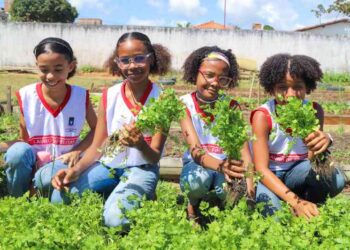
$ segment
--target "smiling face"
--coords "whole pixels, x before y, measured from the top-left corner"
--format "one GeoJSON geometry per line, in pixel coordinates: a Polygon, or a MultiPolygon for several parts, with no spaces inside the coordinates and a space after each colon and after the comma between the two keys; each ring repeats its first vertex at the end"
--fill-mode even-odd
{"type": "Polygon", "coordinates": [[[148,78],[152,61],[153,59],[153,54],[149,55],[149,52],[142,41],[134,39],[130,39],[132,40],[127,40],[119,44],[117,51],[117,57],[120,60],[117,60],[118,66],[123,77],[125,77],[130,83],[135,84],[139,84],[148,83],[148,78]],[[122,61],[128,61],[125,59],[129,59],[129,64],[123,64],[122,61]],[[143,56],[145,56],[144,60],[139,60],[143,56]],[[136,57],[140,55],[141,57],[136,57]]]}
{"type": "Polygon", "coordinates": [[[221,87],[218,81],[221,76],[228,76],[229,70],[228,65],[224,62],[220,60],[204,60],[200,65],[196,80],[197,92],[199,94],[200,98],[206,101],[211,101],[216,100],[218,96],[218,92],[221,88],[221,87]]]}
{"type": "Polygon", "coordinates": [[[68,74],[75,68],[75,62],[70,62],[66,59],[65,55],[58,53],[49,52],[40,54],[37,58],[37,62],[36,63],[39,69],[39,76],[41,80],[47,87],[52,88],[62,85],[66,84],[68,78],[68,74]]]}
{"type": "Polygon", "coordinates": [[[276,98],[277,101],[282,103],[285,100],[289,97],[294,96],[302,100],[304,99],[307,91],[306,86],[303,80],[301,79],[293,79],[289,73],[290,72],[287,72],[286,77],[284,81],[280,83],[277,83],[274,87],[273,93],[276,98]],[[279,96],[283,96],[283,100],[279,100],[279,96]]]}

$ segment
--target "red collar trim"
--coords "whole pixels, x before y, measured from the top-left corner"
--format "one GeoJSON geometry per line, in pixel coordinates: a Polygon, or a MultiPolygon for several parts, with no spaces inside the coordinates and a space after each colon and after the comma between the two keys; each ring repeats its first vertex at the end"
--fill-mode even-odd
{"type": "MultiPolygon", "coordinates": [[[[196,112],[200,114],[203,118],[207,118],[208,116],[201,108],[199,104],[198,100],[196,96],[196,92],[192,92],[191,95],[192,98],[194,103],[196,112]]],[[[214,120],[214,116],[212,115],[210,115],[210,121],[213,122],[214,120]]]]}
{"type": "MultiPolygon", "coordinates": [[[[121,89],[121,94],[124,102],[135,117],[138,114],[141,109],[141,107],[136,105],[135,106],[130,102],[125,93],[126,82],[125,80],[122,84],[121,89]]],[[[148,97],[153,87],[153,85],[151,81],[149,81],[145,91],[141,97],[140,102],[142,105],[143,106],[147,100],[148,97]]]]}
{"type": "Polygon", "coordinates": [[[71,86],[67,84],[66,83],[67,90],[66,95],[63,101],[57,108],[58,109],[53,109],[46,101],[43,94],[42,89],[42,87],[43,83],[38,83],[36,86],[36,90],[39,98],[44,107],[55,117],[59,116],[58,115],[64,108],[68,102],[70,98],[71,94],[71,86]]]}

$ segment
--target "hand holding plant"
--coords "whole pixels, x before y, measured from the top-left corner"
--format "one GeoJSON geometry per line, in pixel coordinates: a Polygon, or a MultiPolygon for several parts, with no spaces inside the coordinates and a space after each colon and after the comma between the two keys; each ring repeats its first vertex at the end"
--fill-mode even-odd
{"type": "Polygon", "coordinates": [[[248,173],[241,160],[241,151],[244,145],[250,138],[248,134],[248,126],[243,117],[241,110],[236,106],[232,106],[232,99],[221,92],[219,92],[220,97],[215,103],[215,107],[209,107],[205,110],[215,118],[214,122],[209,123],[208,127],[212,135],[218,137],[218,144],[223,150],[227,157],[222,166],[221,169],[225,176],[225,178],[229,183],[228,187],[229,191],[227,197],[227,202],[231,204],[237,203],[240,198],[247,193],[247,186],[245,178],[244,178],[248,173]]]}
{"type": "Polygon", "coordinates": [[[125,146],[135,146],[139,148],[144,144],[144,140],[140,136],[142,132],[149,132],[153,135],[158,132],[160,132],[167,135],[172,121],[179,121],[185,114],[185,107],[177,97],[174,90],[169,88],[164,90],[161,94],[158,99],[151,99],[149,103],[143,107],[138,115],[135,123],[129,125],[125,125],[123,130],[114,132],[107,140],[101,151],[104,154],[112,157],[117,155],[121,152],[125,150],[125,146]]]}
{"type": "Polygon", "coordinates": [[[317,111],[313,107],[311,102],[305,103],[296,97],[289,97],[285,105],[277,105],[276,110],[277,114],[274,118],[276,122],[280,125],[281,129],[287,133],[292,137],[285,154],[289,154],[296,142],[298,138],[303,139],[309,150],[314,152],[314,156],[311,160],[313,169],[316,172],[318,180],[320,176],[328,179],[331,175],[334,169],[333,165],[329,158],[330,153],[327,149],[330,141],[329,137],[323,132],[319,130],[319,121],[316,116],[317,111]]]}

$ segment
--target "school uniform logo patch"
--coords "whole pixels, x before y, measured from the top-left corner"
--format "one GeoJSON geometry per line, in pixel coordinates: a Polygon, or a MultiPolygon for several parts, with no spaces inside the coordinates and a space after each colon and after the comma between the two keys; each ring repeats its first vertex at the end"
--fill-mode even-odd
{"type": "Polygon", "coordinates": [[[74,117],[69,117],[68,125],[71,126],[75,125],[74,124],[74,117]]]}

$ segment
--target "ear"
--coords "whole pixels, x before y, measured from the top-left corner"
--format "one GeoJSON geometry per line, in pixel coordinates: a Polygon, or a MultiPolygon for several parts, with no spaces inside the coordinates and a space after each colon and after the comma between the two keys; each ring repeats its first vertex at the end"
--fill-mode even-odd
{"type": "Polygon", "coordinates": [[[69,72],[71,72],[76,68],[77,64],[77,63],[76,59],[73,59],[73,61],[69,63],[69,72]]]}

